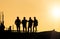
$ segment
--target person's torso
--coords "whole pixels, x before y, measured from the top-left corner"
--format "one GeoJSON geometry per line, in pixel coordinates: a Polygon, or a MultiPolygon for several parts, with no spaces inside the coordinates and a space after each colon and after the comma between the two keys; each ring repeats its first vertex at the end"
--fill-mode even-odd
{"type": "Polygon", "coordinates": [[[20,20],[16,20],[16,25],[20,25],[20,20]]]}
{"type": "Polygon", "coordinates": [[[22,24],[26,24],[27,22],[27,20],[22,20],[22,24]]]}
{"type": "Polygon", "coordinates": [[[29,20],[28,25],[31,26],[32,26],[33,22],[32,20],[29,20]]]}
{"type": "Polygon", "coordinates": [[[37,26],[38,25],[38,21],[36,20],[34,20],[34,26],[37,26]]]}

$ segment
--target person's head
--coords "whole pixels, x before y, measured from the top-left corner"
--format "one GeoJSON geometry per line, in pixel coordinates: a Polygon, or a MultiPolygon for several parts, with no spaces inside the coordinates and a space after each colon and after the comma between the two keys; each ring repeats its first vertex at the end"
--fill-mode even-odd
{"type": "Polygon", "coordinates": [[[22,18],[25,19],[26,19],[26,17],[22,18]]]}
{"type": "Polygon", "coordinates": [[[36,17],[33,18],[36,19],[36,17]]]}
{"type": "Polygon", "coordinates": [[[19,17],[16,18],[19,19],[19,17]]]}
{"type": "Polygon", "coordinates": [[[29,20],[31,20],[31,17],[29,17],[29,20]]]}

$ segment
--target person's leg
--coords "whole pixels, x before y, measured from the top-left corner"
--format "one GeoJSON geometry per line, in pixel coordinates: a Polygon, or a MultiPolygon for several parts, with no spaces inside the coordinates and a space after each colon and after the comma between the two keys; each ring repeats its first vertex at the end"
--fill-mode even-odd
{"type": "Polygon", "coordinates": [[[17,28],[17,33],[18,31],[18,26],[17,28]]]}
{"type": "Polygon", "coordinates": [[[27,32],[27,27],[25,27],[25,31],[27,32]]]}
{"type": "Polygon", "coordinates": [[[27,27],[25,25],[24,29],[25,27],[25,32],[27,32],[27,27]]]}
{"type": "Polygon", "coordinates": [[[29,31],[29,26],[28,28],[28,33],[29,31]]]}
{"type": "Polygon", "coordinates": [[[20,26],[18,26],[18,32],[20,32],[20,26]]]}
{"type": "Polygon", "coordinates": [[[37,26],[35,26],[35,32],[37,32],[37,26]]]}
{"type": "Polygon", "coordinates": [[[32,32],[32,26],[30,29],[30,32],[32,32]]]}
{"type": "Polygon", "coordinates": [[[23,33],[24,31],[24,26],[23,28],[23,33]]]}
{"type": "Polygon", "coordinates": [[[34,25],[33,27],[33,33],[34,31],[34,25]]]}
{"type": "Polygon", "coordinates": [[[19,27],[19,33],[20,31],[20,25],[19,27]]]}
{"type": "Polygon", "coordinates": [[[36,27],[36,32],[37,30],[37,25],[36,27]]]}

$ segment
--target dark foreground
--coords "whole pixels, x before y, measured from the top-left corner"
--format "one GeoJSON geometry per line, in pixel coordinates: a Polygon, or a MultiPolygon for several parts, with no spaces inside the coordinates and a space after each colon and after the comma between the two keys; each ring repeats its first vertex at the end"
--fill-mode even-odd
{"type": "Polygon", "coordinates": [[[31,32],[33,33],[27,33],[29,32],[25,33],[15,32],[11,32],[3,31],[5,32],[0,32],[0,39],[60,39],[60,33],[55,31],[51,31],[41,32],[35,33],[31,32]]]}

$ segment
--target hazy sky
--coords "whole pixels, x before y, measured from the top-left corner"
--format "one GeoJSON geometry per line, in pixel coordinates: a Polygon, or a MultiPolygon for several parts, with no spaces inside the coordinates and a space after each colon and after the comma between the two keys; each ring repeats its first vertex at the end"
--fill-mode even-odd
{"type": "MultiPolygon", "coordinates": [[[[5,20],[5,27],[7,27],[8,28],[11,25],[11,26],[14,25],[15,28],[14,29],[16,29],[14,22],[17,16],[19,16],[20,18],[22,20],[24,16],[26,17],[27,20],[29,19],[29,17],[32,17],[32,20],[35,15],[39,22],[38,31],[48,31],[48,30],[53,30],[53,29],[56,29],[56,31],[60,31],[60,17],[57,17],[53,15],[56,14],[54,13],[55,11],[57,11],[57,10],[55,10],[57,8],[58,10],[60,11],[60,9],[58,9],[58,8],[60,8],[60,0],[0,0],[0,11],[3,11],[4,12],[4,16],[5,16],[4,20],[5,20]],[[53,12],[54,14],[52,14],[53,12]],[[53,7],[56,7],[56,8],[53,7]],[[54,11],[54,12],[53,11],[54,11]]],[[[22,26],[21,27],[22,27],[22,26]]]]}

